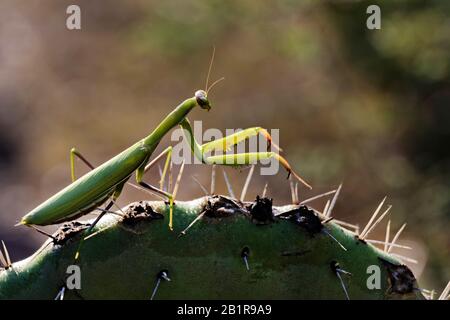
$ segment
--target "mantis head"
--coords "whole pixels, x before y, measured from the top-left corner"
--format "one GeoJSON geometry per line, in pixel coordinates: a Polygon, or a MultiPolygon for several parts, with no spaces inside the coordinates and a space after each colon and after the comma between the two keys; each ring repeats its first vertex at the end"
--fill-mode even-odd
{"type": "Polygon", "coordinates": [[[207,92],[203,90],[197,90],[195,93],[195,97],[198,105],[203,109],[205,109],[209,111],[211,109],[211,105],[207,97],[207,92]]]}

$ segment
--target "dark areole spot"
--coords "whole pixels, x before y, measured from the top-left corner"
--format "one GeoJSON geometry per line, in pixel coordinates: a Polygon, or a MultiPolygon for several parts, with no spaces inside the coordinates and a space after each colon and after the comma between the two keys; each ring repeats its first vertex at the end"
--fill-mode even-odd
{"type": "Polygon", "coordinates": [[[247,246],[243,248],[241,252],[241,257],[244,258],[248,258],[250,254],[250,251],[249,246],[248,248],[247,246]]]}
{"type": "Polygon", "coordinates": [[[312,236],[322,231],[323,227],[322,223],[320,219],[314,211],[310,209],[306,206],[300,206],[299,208],[294,210],[293,214],[291,215],[289,219],[296,224],[303,228],[312,236]]]}
{"type": "Polygon", "coordinates": [[[207,204],[204,209],[206,217],[215,218],[219,218],[231,216],[237,213],[241,213],[246,214],[247,210],[241,206],[238,202],[230,198],[223,196],[217,195],[209,196],[207,204]]]}
{"type": "Polygon", "coordinates": [[[70,221],[72,222],[64,223],[53,235],[53,243],[56,245],[62,245],[66,243],[66,242],[82,232],[87,229],[90,225],[86,223],[82,223],[77,221],[70,221]]]}
{"type": "Polygon", "coordinates": [[[257,195],[256,199],[257,200],[246,208],[250,211],[251,219],[264,224],[266,224],[274,221],[274,215],[272,209],[273,199],[268,198],[264,197],[265,198],[261,198],[257,195]]]}
{"type": "Polygon", "coordinates": [[[121,221],[123,225],[133,226],[142,221],[152,220],[159,219],[163,219],[164,217],[163,215],[158,213],[154,211],[150,204],[144,201],[140,201],[132,204],[128,206],[124,216],[121,221]]]}
{"type": "Polygon", "coordinates": [[[386,260],[379,258],[379,259],[383,264],[386,268],[389,276],[390,292],[401,294],[405,294],[413,292],[415,285],[416,280],[411,270],[407,266],[403,265],[396,265],[386,260]]]}

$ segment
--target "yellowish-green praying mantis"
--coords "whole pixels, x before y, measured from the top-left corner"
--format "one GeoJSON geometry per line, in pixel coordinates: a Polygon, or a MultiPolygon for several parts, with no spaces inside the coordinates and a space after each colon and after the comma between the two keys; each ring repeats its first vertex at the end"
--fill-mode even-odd
{"type": "Polygon", "coordinates": [[[163,190],[162,185],[172,153],[172,147],[168,147],[160,155],[150,162],[150,158],[162,138],[173,128],[179,125],[184,129],[185,137],[189,141],[192,151],[197,158],[205,164],[235,165],[249,165],[259,160],[273,158],[279,161],[287,171],[307,186],[311,187],[299,177],[284,158],[275,152],[261,152],[217,155],[207,156],[208,152],[215,150],[225,151],[252,136],[262,134],[271,144],[271,137],[267,131],[260,127],[249,128],[220,139],[200,145],[194,138],[190,124],[187,118],[188,113],[197,106],[206,110],[211,110],[211,104],[208,98],[208,92],[221,78],[208,89],[208,80],[212,63],[211,59],[205,90],[199,90],[195,92],[194,97],[188,98],[175,108],[157,127],[152,133],[96,168],[91,165],[76,149],[72,149],[70,154],[72,183],[45,201],[23,217],[19,224],[31,226],[36,225],[50,225],[72,220],[89,213],[110,200],[101,213],[88,228],[89,233],[100,219],[113,205],[132,174],[136,171],[136,182],[143,188],[161,195],[167,198],[169,202],[169,227],[172,231],[174,198],[173,194],[163,190]],[[162,175],[159,189],[143,181],[144,174],[150,168],[164,155],[167,156],[162,175]],[[93,169],[76,180],[74,165],[76,155],[93,169]]]}

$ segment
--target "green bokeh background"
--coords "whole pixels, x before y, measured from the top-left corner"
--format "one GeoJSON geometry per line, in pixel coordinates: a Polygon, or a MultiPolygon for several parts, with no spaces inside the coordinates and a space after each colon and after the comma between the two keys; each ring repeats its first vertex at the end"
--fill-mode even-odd
{"type": "MultiPolygon", "coordinates": [[[[335,217],[364,226],[380,200],[386,195],[393,206],[391,219],[394,233],[405,221],[409,224],[399,242],[414,246],[413,252],[397,251],[420,261],[417,265],[411,265],[423,287],[442,290],[450,276],[450,173],[449,169],[450,97],[450,2],[446,1],[218,1],[116,1],[21,1],[3,0],[0,5],[0,236],[9,246],[13,260],[27,257],[44,239],[27,229],[12,226],[28,211],[70,182],[68,155],[74,145],[97,165],[150,132],[174,106],[198,89],[203,88],[212,48],[217,47],[212,79],[227,78],[209,95],[214,108],[208,113],[196,109],[189,118],[203,121],[203,128],[243,128],[256,125],[280,129],[280,143],[289,161],[314,187],[313,191],[299,190],[302,198],[332,189],[344,182],[343,192],[334,210],[335,217]],[[66,9],[69,4],[79,4],[82,12],[82,30],[70,31],[65,28],[66,9]],[[366,9],[371,3],[381,6],[381,30],[368,30],[366,9]]],[[[250,186],[248,198],[254,197],[269,181],[269,192],[277,204],[290,202],[289,188],[284,172],[272,177],[256,176],[250,186]]],[[[196,175],[205,184],[209,183],[210,167],[187,166],[179,195],[182,200],[203,194],[189,176],[196,175]]],[[[227,169],[236,193],[240,193],[247,172],[227,169]]],[[[120,200],[121,204],[148,197],[129,188],[120,200]]],[[[371,234],[374,239],[384,239],[385,222],[371,234]]],[[[227,192],[220,174],[217,191],[227,192]]],[[[171,141],[166,136],[160,147],[166,147],[171,141]]],[[[147,180],[158,181],[155,170],[147,180]]],[[[314,205],[320,210],[325,203],[318,201],[314,205]]],[[[78,173],[86,171],[80,163],[78,173]]]]}

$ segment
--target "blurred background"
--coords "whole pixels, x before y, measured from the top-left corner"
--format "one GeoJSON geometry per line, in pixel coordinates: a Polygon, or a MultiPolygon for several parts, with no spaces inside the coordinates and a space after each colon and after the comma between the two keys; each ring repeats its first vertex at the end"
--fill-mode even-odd
{"type": "MultiPolygon", "coordinates": [[[[288,160],[313,186],[313,190],[300,189],[300,199],[334,189],[343,181],[343,189],[333,212],[336,218],[364,226],[383,197],[388,196],[386,203],[393,205],[391,235],[404,223],[408,224],[398,243],[413,246],[413,251],[396,251],[417,260],[417,264],[406,263],[413,269],[422,287],[441,291],[450,277],[450,155],[449,151],[450,111],[450,2],[429,0],[375,1],[381,8],[381,30],[368,30],[366,9],[373,1],[189,1],[106,0],[102,1],[24,1],[2,0],[0,4],[0,238],[5,240],[13,260],[25,258],[40,246],[45,237],[24,227],[13,227],[23,215],[70,182],[69,149],[75,145],[90,161],[98,165],[146,135],[180,102],[204,86],[212,48],[216,46],[216,57],[211,78],[226,77],[209,95],[214,107],[209,113],[198,109],[190,113],[190,120],[203,120],[203,128],[243,128],[256,125],[280,129],[280,143],[288,160]],[[81,30],[66,29],[66,7],[74,3],[81,7],[81,30]]],[[[269,183],[269,194],[276,204],[289,203],[291,198],[284,171],[276,176],[254,176],[247,197],[250,201],[269,183]]],[[[185,200],[200,196],[202,192],[190,176],[195,175],[205,185],[209,184],[211,168],[200,165],[186,166],[178,198],[185,200]]],[[[227,168],[235,193],[239,194],[248,172],[227,168]]],[[[131,201],[150,198],[147,194],[128,188],[118,202],[123,206],[131,201]]],[[[386,220],[372,232],[371,238],[383,240],[386,225],[386,220]]],[[[222,174],[218,170],[217,192],[227,193],[222,174]]],[[[146,176],[151,183],[158,180],[157,170],[146,176]]],[[[87,172],[85,166],[78,161],[77,175],[87,172]]],[[[322,210],[326,198],[311,204],[322,210]]],[[[158,149],[170,144],[167,136],[158,149]]]]}

